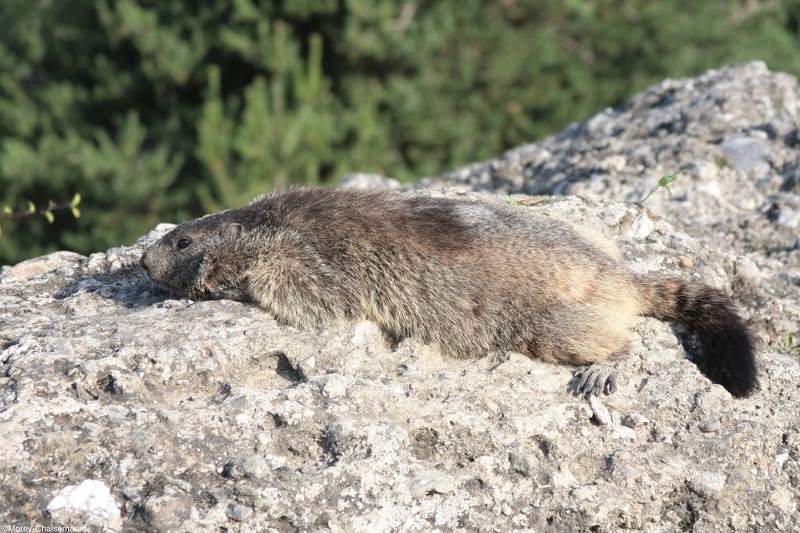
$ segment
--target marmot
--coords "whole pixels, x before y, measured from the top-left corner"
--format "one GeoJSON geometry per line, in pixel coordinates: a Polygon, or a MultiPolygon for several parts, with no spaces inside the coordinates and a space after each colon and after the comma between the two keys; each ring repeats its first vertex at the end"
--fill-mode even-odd
{"type": "MultiPolygon", "coordinates": [[[[479,356],[494,351],[517,351],[546,361],[589,366],[629,352],[629,330],[639,314],[683,322],[700,340],[706,354],[698,366],[736,397],[748,396],[758,386],[753,336],[728,296],[709,286],[656,275],[635,275],[620,262],[612,245],[597,237],[585,235],[568,224],[532,213],[529,209],[505,204],[380,191],[318,188],[291,188],[260,197],[243,208],[224,211],[181,224],[145,251],[140,262],[153,282],[193,299],[227,298],[256,304],[272,313],[278,321],[300,327],[317,326],[329,320],[367,319],[378,324],[392,338],[414,337],[438,345],[445,354],[458,357],[479,356]]],[[[575,388],[586,395],[613,392],[613,381],[601,367],[589,367],[575,388]]]]}

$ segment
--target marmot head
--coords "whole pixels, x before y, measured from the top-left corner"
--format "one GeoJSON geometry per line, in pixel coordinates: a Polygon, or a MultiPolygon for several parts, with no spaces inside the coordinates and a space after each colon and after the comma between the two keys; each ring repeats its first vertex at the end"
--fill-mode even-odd
{"type": "Polygon", "coordinates": [[[142,267],[153,282],[182,295],[193,299],[222,298],[239,299],[240,273],[242,268],[240,250],[245,232],[241,224],[232,222],[220,213],[181,224],[145,250],[140,261],[142,267]]]}

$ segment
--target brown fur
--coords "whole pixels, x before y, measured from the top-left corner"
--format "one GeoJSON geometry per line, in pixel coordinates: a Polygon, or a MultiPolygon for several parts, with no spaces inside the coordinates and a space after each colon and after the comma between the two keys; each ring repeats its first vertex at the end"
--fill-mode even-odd
{"type": "Polygon", "coordinates": [[[515,350],[546,361],[576,365],[592,364],[627,353],[629,330],[638,315],[645,314],[686,322],[704,341],[705,322],[720,323],[710,341],[713,345],[734,329],[747,345],[742,353],[717,353],[715,345],[707,358],[721,360],[708,374],[737,395],[750,394],[756,384],[751,335],[726,296],[712,288],[659,277],[635,276],[618,260],[615,250],[597,237],[588,237],[565,223],[535,215],[525,208],[500,204],[382,192],[313,188],[290,188],[258,199],[248,206],[183,223],[145,251],[141,261],[151,280],[192,298],[230,298],[254,303],[271,312],[280,321],[300,327],[316,326],[331,320],[369,319],[395,337],[413,337],[439,345],[445,353],[458,357],[478,356],[494,350],[515,350]],[[725,312],[715,314],[714,305],[721,305],[725,312]],[[697,303],[711,296],[711,306],[697,303]]]}

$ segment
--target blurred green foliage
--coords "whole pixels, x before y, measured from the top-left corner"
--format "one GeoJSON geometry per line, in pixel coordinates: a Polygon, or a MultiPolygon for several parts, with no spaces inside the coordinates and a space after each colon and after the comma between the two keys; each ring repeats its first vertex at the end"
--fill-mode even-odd
{"type": "Polygon", "coordinates": [[[133,241],[160,221],[175,222],[210,211],[241,205],[258,194],[287,183],[331,183],[349,171],[377,172],[404,179],[440,173],[467,163],[493,157],[505,149],[537,139],[625,99],[662,78],[696,75],[708,68],[753,59],[765,60],[772,69],[800,73],[800,0],[730,0],[654,2],[643,0],[427,0],[387,2],[367,0],[3,0],[0,4],[0,203],[18,211],[31,201],[38,205],[67,201],[78,191],[84,198],[80,220],[59,211],[52,225],[40,217],[1,219],[0,265],[61,248],[86,253],[133,241]]]}

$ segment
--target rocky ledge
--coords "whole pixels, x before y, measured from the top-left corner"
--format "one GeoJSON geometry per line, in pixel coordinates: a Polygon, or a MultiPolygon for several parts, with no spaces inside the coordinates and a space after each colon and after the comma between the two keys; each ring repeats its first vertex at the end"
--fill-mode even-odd
{"type": "Polygon", "coordinates": [[[729,290],[758,335],[761,388],[752,398],[737,400],[702,376],[692,361],[693,343],[680,326],[642,317],[631,333],[633,347],[616,394],[588,401],[567,394],[572,369],[533,361],[513,353],[467,361],[444,359],[433,349],[408,338],[391,350],[371,323],[345,324],[318,331],[302,331],[279,325],[266,312],[233,301],[181,301],[151,285],[137,265],[143,248],[169,229],[164,224],[134,244],[85,257],[63,251],[0,271],[0,463],[0,524],[12,526],[86,526],[86,531],[546,531],[550,532],[685,531],[796,531],[800,526],[800,326],[800,194],[800,88],[795,78],[753,63],[652,87],[618,110],[608,110],[549,139],[419,185],[445,188],[446,195],[513,194],[520,207],[566,218],[613,238],[635,271],[662,271],[729,290]],[[660,177],[683,168],[670,194],[660,190],[643,206],[636,204],[660,177]]]}

